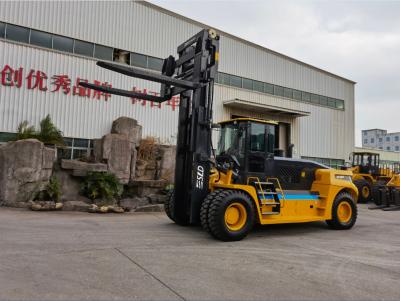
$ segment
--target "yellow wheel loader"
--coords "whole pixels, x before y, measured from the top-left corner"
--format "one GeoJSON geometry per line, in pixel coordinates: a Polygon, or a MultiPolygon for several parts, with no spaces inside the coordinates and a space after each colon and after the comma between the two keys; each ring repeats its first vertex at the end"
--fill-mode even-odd
{"type": "Polygon", "coordinates": [[[180,95],[174,190],[165,205],[165,211],[169,218],[179,225],[192,225],[201,224],[204,229],[217,239],[225,241],[233,241],[243,239],[250,231],[256,222],[263,225],[274,224],[325,221],[334,229],[350,229],[355,223],[357,216],[357,189],[352,182],[351,171],[335,170],[314,162],[274,156],[275,130],[277,123],[255,119],[240,118],[222,122],[219,126],[212,123],[213,93],[214,83],[217,73],[219,58],[219,37],[214,30],[203,30],[179,46],[177,50],[178,58],[171,56],[165,59],[161,73],[105,62],[98,62],[98,66],[129,76],[160,83],[160,94],[151,95],[108,87],[102,87],[82,82],[82,86],[112,94],[143,99],[159,103],[165,102],[175,95],[180,95]],[[220,139],[217,154],[212,156],[213,151],[211,135],[213,127],[220,127],[220,139]]]}
{"type": "Polygon", "coordinates": [[[359,203],[366,203],[373,200],[374,190],[375,190],[382,185],[386,185],[394,174],[392,168],[388,166],[380,166],[380,158],[379,154],[370,152],[354,152],[350,155],[351,165],[352,166],[344,168],[353,172],[352,179],[357,188],[359,193],[358,200],[359,203]]]}

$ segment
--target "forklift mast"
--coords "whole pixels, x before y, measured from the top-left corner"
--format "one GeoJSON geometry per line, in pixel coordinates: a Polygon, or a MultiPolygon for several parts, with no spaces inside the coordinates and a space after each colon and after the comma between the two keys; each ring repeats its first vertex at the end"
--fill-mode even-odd
{"type": "Polygon", "coordinates": [[[80,81],[81,86],[111,94],[147,100],[159,103],[169,100],[175,95],[180,95],[175,174],[174,203],[172,214],[176,223],[184,225],[198,223],[200,219],[200,207],[209,190],[208,183],[209,183],[211,148],[211,135],[214,81],[217,75],[219,52],[219,37],[214,30],[208,30],[204,29],[182,44],[177,48],[178,60],[170,55],[164,62],[161,74],[141,69],[101,61],[97,62],[98,66],[129,76],[156,82],[161,84],[160,96],[151,95],[108,87],[102,87],[80,81]]]}

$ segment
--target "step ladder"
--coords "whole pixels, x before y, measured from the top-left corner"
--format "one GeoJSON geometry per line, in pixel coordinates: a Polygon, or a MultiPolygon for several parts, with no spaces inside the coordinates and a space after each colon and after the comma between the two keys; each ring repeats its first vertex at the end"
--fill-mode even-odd
{"type": "Polygon", "coordinates": [[[281,194],[284,200],[283,190],[282,190],[278,179],[274,178],[267,179],[267,182],[262,182],[256,177],[248,177],[248,184],[253,185],[256,189],[257,194],[260,208],[266,208],[263,206],[271,206],[271,210],[265,211],[262,210],[262,215],[280,215],[280,210],[283,204],[279,196],[281,194]],[[279,189],[277,192],[276,185],[274,182],[277,182],[279,189]],[[270,198],[272,195],[272,199],[270,198]]]}

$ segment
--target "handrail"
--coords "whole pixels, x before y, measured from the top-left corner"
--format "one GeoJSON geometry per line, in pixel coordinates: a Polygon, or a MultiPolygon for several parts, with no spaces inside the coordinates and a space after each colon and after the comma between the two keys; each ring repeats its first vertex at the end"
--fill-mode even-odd
{"type": "MultiPolygon", "coordinates": [[[[247,180],[247,185],[249,185],[250,179],[256,179],[261,192],[264,200],[266,200],[265,193],[264,195],[264,190],[262,188],[260,181],[258,177],[252,176],[253,177],[248,177],[247,180]]],[[[258,199],[258,194],[256,190],[257,196],[258,199]]]]}
{"type": "MultiPolygon", "coordinates": [[[[281,208],[285,207],[284,206],[285,199],[285,195],[279,180],[278,178],[271,177],[267,177],[267,182],[271,180],[276,181],[277,184],[281,193],[282,193],[282,197],[281,208]]],[[[278,194],[278,198],[279,200],[279,196],[278,194]]]]}

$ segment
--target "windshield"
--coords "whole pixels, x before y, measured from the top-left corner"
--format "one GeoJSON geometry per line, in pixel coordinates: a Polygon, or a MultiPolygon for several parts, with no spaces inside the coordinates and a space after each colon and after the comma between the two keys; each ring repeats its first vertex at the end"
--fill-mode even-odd
{"type": "Polygon", "coordinates": [[[242,128],[240,128],[238,124],[225,124],[221,129],[220,139],[219,140],[217,152],[218,155],[234,155],[239,159],[244,158],[245,136],[242,128]]]}

